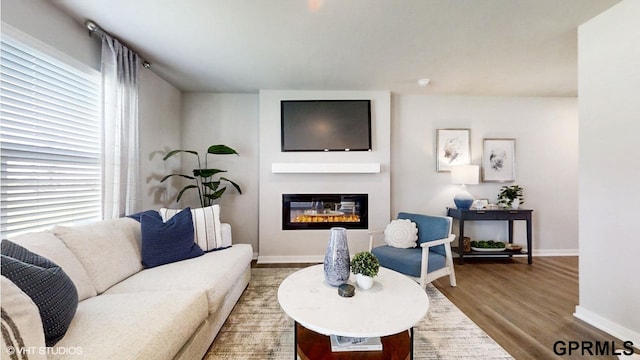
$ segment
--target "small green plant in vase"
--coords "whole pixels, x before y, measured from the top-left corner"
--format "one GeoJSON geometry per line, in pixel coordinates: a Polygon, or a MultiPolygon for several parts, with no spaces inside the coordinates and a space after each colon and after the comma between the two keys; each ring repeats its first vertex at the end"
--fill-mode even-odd
{"type": "Polygon", "coordinates": [[[504,207],[508,207],[516,209],[520,205],[524,203],[523,188],[518,185],[513,185],[509,186],[502,186],[500,191],[498,195],[498,205],[504,207]]]}
{"type": "Polygon", "coordinates": [[[350,263],[351,271],[352,273],[356,274],[356,281],[359,287],[366,290],[371,288],[373,284],[373,279],[378,273],[380,264],[377,258],[371,252],[365,251],[355,254],[350,263]]]}

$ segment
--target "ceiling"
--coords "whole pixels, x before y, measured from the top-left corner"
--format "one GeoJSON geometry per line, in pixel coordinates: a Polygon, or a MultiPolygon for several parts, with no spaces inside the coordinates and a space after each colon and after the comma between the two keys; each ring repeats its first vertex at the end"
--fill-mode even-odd
{"type": "Polygon", "coordinates": [[[515,96],[577,96],[577,27],[621,0],[180,0],[50,0],[81,23],[90,18],[151,62],[153,71],[183,91],[226,92],[256,92],[261,89],[312,90],[388,90],[395,93],[515,96]],[[428,78],[432,81],[425,88],[416,85],[419,78],[428,78]]]}

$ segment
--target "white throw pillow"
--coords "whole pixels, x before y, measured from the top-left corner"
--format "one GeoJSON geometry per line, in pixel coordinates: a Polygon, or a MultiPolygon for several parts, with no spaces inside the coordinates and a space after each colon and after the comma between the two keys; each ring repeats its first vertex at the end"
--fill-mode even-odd
{"type": "Polygon", "coordinates": [[[416,224],[407,219],[399,219],[391,221],[384,230],[384,241],[390,246],[398,248],[412,248],[416,246],[416,242],[418,238],[417,235],[418,230],[416,224]]]}
{"type": "MultiPolygon", "coordinates": [[[[1,349],[2,359],[13,359],[13,355],[19,350],[36,350],[27,353],[29,359],[46,359],[46,356],[41,352],[45,347],[45,340],[42,321],[40,316],[39,309],[29,296],[23,292],[20,288],[2,275],[0,284],[2,291],[2,335],[1,349]]],[[[25,356],[21,356],[15,357],[20,359],[27,358],[26,353],[25,356]]]]}
{"type": "MultiPolygon", "coordinates": [[[[220,212],[220,206],[216,204],[208,207],[192,209],[191,210],[194,227],[194,241],[200,246],[202,250],[206,252],[231,246],[231,244],[224,241],[221,233],[220,212]]],[[[183,209],[173,209],[161,208],[160,213],[164,222],[165,222],[183,209]]]]}

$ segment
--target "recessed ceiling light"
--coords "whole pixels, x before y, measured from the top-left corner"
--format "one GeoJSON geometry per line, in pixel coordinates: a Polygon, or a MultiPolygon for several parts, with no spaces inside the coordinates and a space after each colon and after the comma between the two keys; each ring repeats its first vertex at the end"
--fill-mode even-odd
{"type": "Polygon", "coordinates": [[[424,78],[423,79],[419,79],[417,82],[419,86],[424,87],[425,87],[430,83],[430,79],[424,78]]]}

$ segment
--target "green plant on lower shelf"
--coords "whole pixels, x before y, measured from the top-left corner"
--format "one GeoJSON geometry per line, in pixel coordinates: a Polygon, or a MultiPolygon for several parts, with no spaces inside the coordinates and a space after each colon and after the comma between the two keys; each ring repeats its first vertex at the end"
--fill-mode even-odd
{"type": "Polygon", "coordinates": [[[361,274],[365,276],[374,277],[378,274],[379,268],[380,266],[378,258],[370,252],[366,251],[355,254],[350,263],[351,268],[351,272],[355,274],[361,274]]]}
{"type": "Polygon", "coordinates": [[[505,245],[506,246],[504,242],[490,240],[486,241],[482,240],[480,241],[471,241],[471,247],[487,249],[493,249],[491,248],[500,249],[505,248],[505,245]]]}

